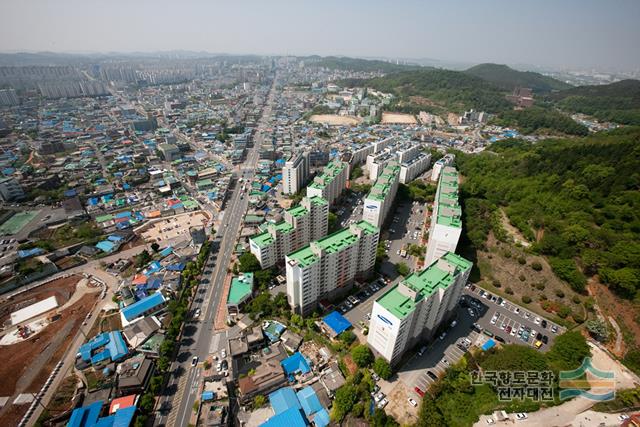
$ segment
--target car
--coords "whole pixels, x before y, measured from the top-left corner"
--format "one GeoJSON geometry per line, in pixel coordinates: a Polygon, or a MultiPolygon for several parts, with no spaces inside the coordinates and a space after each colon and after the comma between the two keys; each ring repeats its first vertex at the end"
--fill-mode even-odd
{"type": "Polygon", "coordinates": [[[505,341],[501,336],[495,335],[494,338],[496,341],[503,343],[505,343],[505,341]]]}
{"type": "Polygon", "coordinates": [[[525,312],[524,315],[525,318],[528,319],[531,317],[531,313],[527,312],[525,312]]]}
{"type": "Polygon", "coordinates": [[[545,328],[546,330],[547,326],[547,321],[543,319],[541,323],[542,328],[545,328]]]}
{"type": "Polygon", "coordinates": [[[512,330],[512,327],[511,326],[507,326],[505,330],[506,333],[510,334],[512,330]]]}
{"type": "Polygon", "coordinates": [[[482,332],[483,328],[477,323],[473,323],[471,326],[471,329],[475,330],[477,332],[482,332]]]}
{"type": "Polygon", "coordinates": [[[515,307],[514,312],[515,314],[519,314],[520,313],[520,309],[519,307],[515,307]]]}
{"type": "Polygon", "coordinates": [[[548,344],[548,337],[545,335],[543,335],[541,339],[541,340],[543,343],[544,344],[548,344]]]}
{"type": "Polygon", "coordinates": [[[490,322],[493,325],[495,325],[497,321],[497,317],[495,316],[493,316],[490,322]]]}
{"type": "Polygon", "coordinates": [[[538,325],[541,323],[541,319],[540,317],[536,317],[534,320],[534,322],[537,326],[538,325]]]}
{"type": "Polygon", "coordinates": [[[372,395],[373,396],[380,391],[380,386],[378,384],[374,384],[373,392],[371,393],[372,395]]]}
{"type": "Polygon", "coordinates": [[[557,334],[558,330],[558,327],[556,325],[552,325],[551,327],[551,331],[555,334],[557,334]]]}
{"type": "Polygon", "coordinates": [[[511,336],[515,336],[518,331],[514,328],[513,328],[510,333],[511,336]]]}
{"type": "Polygon", "coordinates": [[[226,358],[227,354],[226,355],[226,351],[227,350],[223,349],[221,351],[221,358],[226,358]]]}
{"type": "Polygon", "coordinates": [[[525,413],[516,413],[516,419],[519,420],[523,420],[528,418],[528,415],[525,413]]]}
{"type": "Polygon", "coordinates": [[[374,399],[376,403],[379,402],[385,398],[385,394],[383,392],[379,392],[374,398],[374,399]]]}
{"type": "Polygon", "coordinates": [[[397,255],[400,255],[400,250],[397,250],[397,255]]]}
{"type": "Polygon", "coordinates": [[[443,340],[446,336],[447,335],[446,332],[443,332],[439,337],[440,340],[443,340]]]}
{"type": "Polygon", "coordinates": [[[191,364],[191,366],[196,366],[198,362],[198,356],[194,356],[192,359],[191,364]]]}
{"type": "Polygon", "coordinates": [[[419,357],[420,356],[421,356],[426,352],[427,348],[428,347],[424,346],[420,348],[417,353],[419,357]]]}
{"type": "Polygon", "coordinates": [[[504,300],[500,297],[498,297],[496,301],[496,302],[498,305],[502,305],[503,301],[504,300]]]}
{"type": "Polygon", "coordinates": [[[431,370],[427,371],[427,374],[431,379],[436,380],[437,380],[437,376],[431,371],[429,371],[431,370]]]}
{"type": "Polygon", "coordinates": [[[618,416],[618,420],[622,422],[623,422],[630,418],[627,414],[621,414],[618,416]]]}
{"type": "Polygon", "coordinates": [[[541,334],[543,333],[537,332],[536,336],[536,340],[540,340],[539,341],[541,340],[543,335],[541,334]]]}
{"type": "Polygon", "coordinates": [[[505,330],[507,325],[506,321],[505,321],[501,324],[500,328],[501,330],[505,330]]]}
{"type": "Polygon", "coordinates": [[[486,422],[489,426],[490,425],[495,423],[495,421],[492,417],[488,417],[486,420],[486,422]]]}
{"type": "Polygon", "coordinates": [[[382,409],[388,404],[388,400],[385,398],[378,403],[377,407],[381,409],[382,409]]]}
{"type": "Polygon", "coordinates": [[[471,317],[475,317],[475,312],[472,308],[468,308],[468,312],[471,317]]]}
{"type": "Polygon", "coordinates": [[[454,328],[457,324],[457,321],[455,320],[453,320],[450,325],[450,328],[454,328]]]}
{"type": "Polygon", "coordinates": [[[415,386],[417,387],[414,387],[414,391],[421,397],[424,397],[424,391],[422,391],[419,387],[415,386]]]}
{"type": "Polygon", "coordinates": [[[483,333],[488,336],[491,337],[495,336],[494,335],[493,333],[487,330],[484,330],[483,333]]]}
{"type": "Polygon", "coordinates": [[[417,407],[418,404],[417,403],[413,398],[408,398],[408,401],[411,406],[416,407],[417,407]]]}
{"type": "Polygon", "coordinates": [[[371,374],[373,379],[375,380],[373,381],[379,381],[380,379],[380,377],[374,372],[371,374]]]}

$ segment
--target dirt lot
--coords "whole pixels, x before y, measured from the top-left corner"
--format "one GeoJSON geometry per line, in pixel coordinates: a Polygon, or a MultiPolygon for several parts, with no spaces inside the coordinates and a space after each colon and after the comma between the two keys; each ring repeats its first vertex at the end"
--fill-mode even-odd
{"type": "Polygon", "coordinates": [[[308,120],[315,123],[321,123],[326,124],[330,126],[342,126],[357,125],[362,122],[361,118],[353,116],[343,116],[331,114],[324,114],[320,115],[312,115],[308,120]]]}
{"type": "Polygon", "coordinates": [[[570,287],[555,276],[545,258],[527,253],[523,249],[511,244],[497,241],[494,236],[490,233],[487,243],[488,252],[479,251],[477,264],[481,274],[483,287],[506,296],[519,304],[523,304],[522,297],[527,296],[531,298],[532,302],[524,305],[541,314],[550,313],[557,315],[564,307],[568,307],[572,313],[579,313],[586,317],[586,311],[582,305],[584,297],[574,292],[570,287]],[[537,272],[532,266],[535,261],[543,268],[537,272]]]}
{"type": "Polygon", "coordinates": [[[59,306],[63,306],[68,301],[75,290],[78,282],[83,278],[77,275],[73,275],[65,278],[58,279],[47,284],[17,295],[9,300],[2,299],[0,306],[0,324],[2,324],[10,318],[10,313],[16,310],[45,299],[52,296],[56,297],[59,306]]]}
{"type": "MultiPolygon", "coordinates": [[[[84,319],[99,296],[99,292],[84,295],[76,304],[62,312],[62,317],[48,326],[41,332],[30,339],[13,345],[0,347],[0,396],[14,396],[18,393],[25,392],[37,393],[48,377],[56,364],[63,356],[84,319]]],[[[28,405],[17,406],[9,404],[0,411],[0,425],[16,425],[28,407],[28,405]]]]}
{"type": "Polygon", "coordinates": [[[388,396],[389,402],[385,409],[386,413],[390,415],[402,425],[411,425],[417,422],[417,417],[418,409],[411,406],[408,402],[408,395],[405,386],[401,381],[397,381],[396,386],[391,391],[388,396]]]}
{"type": "Polygon", "coordinates": [[[151,226],[142,231],[141,235],[147,242],[161,242],[173,239],[182,235],[188,236],[191,227],[201,227],[208,223],[210,217],[203,211],[198,211],[178,215],[161,220],[156,222],[151,226]]]}
{"type": "Polygon", "coordinates": [[[399,113],[391,113],[383,112],[382,117],[381,124],[416,124],[417,122],[415,116],[411,114],[399,113]]]}

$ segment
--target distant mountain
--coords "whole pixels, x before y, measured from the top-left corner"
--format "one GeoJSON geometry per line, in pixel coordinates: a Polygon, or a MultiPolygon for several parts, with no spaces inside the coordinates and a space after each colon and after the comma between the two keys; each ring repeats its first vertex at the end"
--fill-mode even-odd
{"type": "Polygon", "coordinates": [[[580,86],[550,94],[547,98],[564,110],[591,115],[601,120],[630,125],[640,125],[640,80],[623,80],[612,84],[591,86],[580,86]]]}
{"type": "Polygon", "coordinates": [[[510,91],[517,87],[527,87],[538,93],[547,93],[555,90],[559,90],[571,88],[571,85],[535,72],[515,70],[505,65],[488,63],[477,65],[466,70],[465,73],[477,77],[493,84],[505,90],[510,91]]]}
{"type": "Polygon", "coordinates": [[[377,60],[371,60],[346,57],[334,57],[336,56],[320,57],[314,56],[308,58],[311,60],[310,65],[314,65],[331,69],[348,70],[366,72],[380,72],[387,73],[424,68],[419,65],[413,64],[402,64],[377,60]]]}

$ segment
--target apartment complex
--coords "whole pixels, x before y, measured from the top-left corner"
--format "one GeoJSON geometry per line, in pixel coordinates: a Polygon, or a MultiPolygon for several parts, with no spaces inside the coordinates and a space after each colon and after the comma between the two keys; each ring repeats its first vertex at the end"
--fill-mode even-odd
{"type": "Polygon", "coordinates": [[[462,223],[461,216],[461,209],[458,199],[458,174],[455,168],[450,166],[444,166],[440,174],[429,231],[429,237],[424,265],[428,265],[442,256],[445,252],[454,252],[460,239],[462,223]]]}
{"type": "Polygon", "coordinates": [[[290,160],[286,162],[282,170],[282,190],[284,194],[292,195],[298,193],[305,185],[310,173],[310,167],[309,154],[305,152],[296,155],[290,160]]]}
{"type": "Polygon", "coordinates": [[[444,320],[449,318],[459,299],[472,267],[471,262],[449,251],[424,270],[411,274],[376,300],[372,309],[369,333],[367,339],[369,346],[392,364],[398,362],[405,351],[421,341],[431,338],[444,320]]]}
{"type": "Polygon", "coordinates": [[[327,201],[320,197],[307,197],[302,200],[300,205],[289,209],[284,212],[284,221],[268,224],[265,231],[250,238],[250,250],[256,257],[263,268],[268,268],[283,260],[286,254],[296,251],[310,242],[326,236],[328,229],[328,219],[329,207],[327,201]]]}
{"type": "Polygon", "coordinates": [[[408,147],[402,148],[397,151],[398,159],[401,167],[400,170],[400,175],[399,182],[405,184],[413,180],[427,170],[430,164],[431,158],[431,154],[422,152],[420,146],[416,144],[417,145],[409,145],[408,147]]]}
{"type": "Polygon", "coordinates": [[[293,311],[302,315],[307,315],[315,309],[319,301],[326,298],[331,298],[346,293],[350,288],[355,278],[366,278],[373,270],[380,229],[365,221],[361,221],[314,242],[286,256],[286,269],[287,291],[289,303],[293,311]]]}
{"type": "Polygon", "coordinates": [[[400,165],[395,161],[391,161],[385,168],[372,187],[364,201],[363,216],[363,220],[367,221],[375,226],[379,228],[383,225],[390,210],[396,195],[399,181],[400,165]]]}
{"type": "Polygon", "coordinates": [[[307,187],[307,197],[313,197],[315,196],[324,198],[330,205],[334,203],[336,199],[340,196],[346,187],[349,172],[348,164],[339,160],[334,160],[328,164],[320,175],[315,177],[313,182],[307,187]]]}
{"type": "Polygon", "coordinates": [[[435,162],[432,170],[431,181],[437,182],[441,172],[444,167],[453,165],[455,158],[455,154],[446,154],[445,156],[435,162]]]}

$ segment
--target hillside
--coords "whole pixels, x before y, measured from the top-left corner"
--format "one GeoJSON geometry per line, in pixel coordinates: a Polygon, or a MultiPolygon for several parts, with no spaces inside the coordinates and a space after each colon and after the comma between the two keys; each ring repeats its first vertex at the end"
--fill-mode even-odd
{"type": "Polygon", "coordinates": [[[576,87],[551,94],[547,97],[550,101],[555,103],[564,110],[591,115],[601,120],[631,125],[640,125],[640,80],[625,80],[606,85],[576,87]]]}
{"type": "Polygon", "coordinates": [[[309,57],[310,65],[313,65],[332,69],[358,71],[361,72],[376,72],[389,73],[424,68],[418,65],[410,65],[396,64],[389,62],[378,60],[369,60],[345,57],[309,57]]]}
{"type": "Polygon", "coordinates": [[[543,140],[535,144],[512,140],[495,143],[491,153],[458,156],[458,165],[465,179],[462,189],[465,217],[465,233],[467,245],[477,248],[484,248],[489,231],[500,234],[492,218],[496,209],[503,208],[511,223],[530,241],[533,252],[547,257],[554,272],[577,292],[584,292],[588,276],[598,275],[600,281],[621,296],[632,299],[640,294],[640,128],[628,128],[583,138],[543,140]]]}
{"type": "Polygon", "coordinates": [[[555,90],[559,90],[571,88],[572,86],[560,81],[535,72],[515,70],[505,65],[488,63],[477,65],[466,70],[464,73],[474,76],[491,83],[506,91],[510,91],[517,87],[526,87],[530,88],[536,93],[547,93],[555,90]]]}
{"type": "Polygon", "coordinates": [[[361,82],[368,86],[383,91],[395,94],[399,99],[397,104],[392,106],[404,111],[415,112],[422,110],[428,110],[438,112],[449,110],[459,112],[472,108],[492,112],[498,112],[510,108],[510,104],[506,100],[503,92],[497,87],[479,78],[455,71],[436,69],[422,69],[395,73],[361,82]]]}

